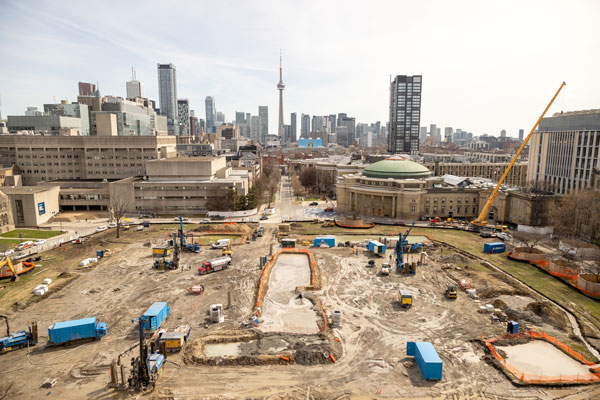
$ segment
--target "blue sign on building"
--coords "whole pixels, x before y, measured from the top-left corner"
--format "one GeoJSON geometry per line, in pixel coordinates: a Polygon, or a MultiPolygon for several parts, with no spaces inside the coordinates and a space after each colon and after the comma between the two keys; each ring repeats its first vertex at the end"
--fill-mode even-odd
{"type": "Polygon", "coordinates": [[[45,214],[45,202],[42,202],[38,203],[38,214],[41,215],[45,214]]]}

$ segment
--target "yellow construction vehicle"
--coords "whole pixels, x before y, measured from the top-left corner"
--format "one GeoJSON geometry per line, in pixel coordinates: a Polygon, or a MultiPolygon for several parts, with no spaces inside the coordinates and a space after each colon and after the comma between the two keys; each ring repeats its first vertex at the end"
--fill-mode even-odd
{"type": "Polygon", "coordinates": [[[232,255],[231,244],[231,239],[228,243],[228,245],[222,249],[222,254],[223,256],[227,255],[230,256],[232,255]]]}
{"type": "Polygon", "coordinates": [[[446,298],[451,299],[456,299],[457,297],[457,291],[455,286],[453,285],[449,285],[445,292],[445,294],[446,298]]]}
{"type": "Polygon", "coordinates": [[[541,121],[566,83],[563,82],[531,130],[515,154],[508,167],[502,175],[493,191],[481,211],[478,217],[469,226],[470,230],[479,231],[479,228],[488,224],[487,220],[489,217],[489,211],[496,199],[499,190],[514,164],[520,155],[523,149],[526,145],[541,121]]]}
{"type": "Polygon", "coordinates": [[[9,257],[5,257],[1,262],[0,260],[0,269],[6,266],[11,270],[12,275],[10,279],[13,283],[19,280],[19,276],[15,270],[13,265],[9,257]]]}

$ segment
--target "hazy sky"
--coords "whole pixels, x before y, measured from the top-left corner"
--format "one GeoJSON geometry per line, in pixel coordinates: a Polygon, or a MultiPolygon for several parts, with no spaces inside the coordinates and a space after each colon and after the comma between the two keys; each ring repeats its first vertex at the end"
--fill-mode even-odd
{"type": "Polygon", "coordinates": [[[520,127],[529,130],[563,80],[568,83],[549,112],[600,108],[600,1],[348,1],[123,1],[0,1],[0,91],[2,116],[22,114],[27,106],[38,106],[65,98],[76,100],[78,81],[98,82],[102,94],[125,96],[125,85],[134,66],[149,98],[158,100],[156,63],[174,63],[177,68],[178,98],[189,98],[197,116],[204,118],[204,97],[215,96],[217,110],[225,112],[227,120],[235,119],[234,111],[258,113],[258,105],[269,105],[270,133],[276,133],[278,94],[276,89],[280,47],[284,55],[284,100],[285,122],[289,124],[289,112],[323,115],[345,112],[363,122],[388,121],[390,74],[423,74],[422,125],[432,124],[497,135],[502,128],[515,137],[520,127]]]}

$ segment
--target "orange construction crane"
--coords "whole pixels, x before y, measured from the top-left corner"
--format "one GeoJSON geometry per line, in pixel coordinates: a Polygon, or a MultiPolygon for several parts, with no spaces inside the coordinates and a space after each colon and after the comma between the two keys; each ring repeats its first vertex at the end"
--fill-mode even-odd
{"type": "Polygon", "coordinates": [[[543,118],[566,83],[563,81],[560,87],[535,124],[528,135],[523,142],[514,156],[512,160],[497,184],[494,190],[485,204],[477,219],[471,222],[472,226],[479,228],[479,227],[487,225],[486,217],[496,198],[499,190],[501,186],[523,149],[543,118]]]}

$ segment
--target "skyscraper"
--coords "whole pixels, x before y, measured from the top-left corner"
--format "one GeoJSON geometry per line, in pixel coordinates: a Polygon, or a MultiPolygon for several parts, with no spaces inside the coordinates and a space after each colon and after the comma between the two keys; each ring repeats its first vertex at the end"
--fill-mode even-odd
{"type": "Polygon", "coordinates": [[[176,127],[178,120],[177,92],[176,77],[176,67],[172,64],[157,64],[160,108],[160,113],[167,116],[167,123],[169,134],[177,134],[178,128],[176,127]]]}
{"type": "Polygon", "coordinates": [[[277,88],[279,92],[279,109],[278,132],[278,136],[282,139],[284,133],[283,128],[284,123],[283,104],[283,90],[285,89],[285,85],[282,79],[282,58],[280,52],[280,80],[277,85],[277,88]]]}
{"type": "Polygon", "coordinates": [[[259,116],[260,120],[260,141],[264,143],[264,137],[269,134],[268,133],[268,106],[259,106],[258,111],[259,116]]]}
{"type": "Polygon", "coordinates": [[[241,125],[246,123],[245,116],[247,115],[243,112],[237,112],[236,110],[235,115],[235,124],[237,125],[241,125]]]}
{"type": "Polygon", "coordinates": [[[303,138],[307,138],[309,137],[310,127],[310,115],[306,114],[301,114],[301,133],[300,137],[303,138]]]}
{"type": "Polygon", "coordinates": [[[127,82],[126,83],[126,88],[127,98],[133,98],[137,97],[144,98],[144,84],[139,81],[136,78],[135,70],[132,67],[132,80],[127,82]]]}
{"type": "MultiPolygon", "coordinates": [[[[420,117],[422,76],[418,75],[414,76],[397,75],[390,85],[390,130],[388,138],[388,151],[391,153],[407,153],[416,154],[419,149],[419,135],[420,117]]],[[[432,132],[434,135],[438,132],[432,132]]]]}
{"type": "Polygon", "coordinates": [[[178,111],[177,115],[180,128],[179,130],[181,135],[190,135],[190,116],[189,99],[177,99],[178,111]]]}
{"type": "Polygon", "coordinates": [[[524,136],[524,129],[519,129],[519,141],[522,142],[523,142],[524,136]]]}
{"type": "Polygon", "coordinates": [[[297,113],[293,112],[295,113],[291,113],[290,124],[290,142],[296,142],[297,136],[297,113]]]}
{"type": "Polygon", "coordinates": [[[212,127],[215,126],[216,116],[216,109],[214,97],[208,95],[205,100],[206,123],[206,130],[208,133],[212,132],[212,127]]]}
{"type": "Polygon", "coordinates": [[[338,114],[338,127],[343,126],[347,127],[347,146],[352,145],[356,139],[356,122],[354,117],[348,117],[344,115],[340,118],[338,114]]]}
{"type": "Polygon", "coordinates": [[[337,122],[336,114],[331,114],[330,116],[329,114],[329,119],[330,123],[331,131],[330,133],[334,133],[336,132],[337,122]]]}
{"type": "Polygon", "coordinates": [[[79,82],[78,81],[79,96],[94,96],[94,92],[96,91],[96,85],[91,83],[79,82]]]}

